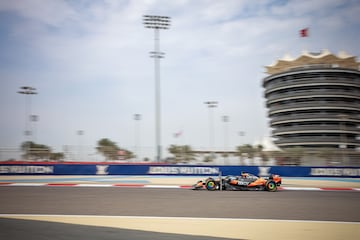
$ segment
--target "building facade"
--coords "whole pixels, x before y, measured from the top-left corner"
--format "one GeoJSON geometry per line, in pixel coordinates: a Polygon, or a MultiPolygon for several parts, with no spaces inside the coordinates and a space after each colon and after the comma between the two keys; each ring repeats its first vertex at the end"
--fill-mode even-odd
{"type": "Polygon", "coordinates": [[[315,150],[332,148],[337,149],[341,148],[347,151],[359,151],[360,145],[360,63],[356,61],[356,57],[341,53],[335,55],[326,50],[319,53],[304,53],[295,60],[289,57],[279,60],[274,64],[266,67],[268,76],[263,79],[264,94],[274,142],[279,148],[300,147],[315,150]]]}

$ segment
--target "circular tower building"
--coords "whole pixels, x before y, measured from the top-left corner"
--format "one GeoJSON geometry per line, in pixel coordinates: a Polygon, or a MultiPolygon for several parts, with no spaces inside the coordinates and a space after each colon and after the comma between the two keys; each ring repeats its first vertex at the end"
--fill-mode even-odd
{"type": "Polygon", "coordinates": [[[360,63],[356,61],[356,57],[341,53],[335,55],[326,50],[319,53],[304,53],[295,60],[289,57],[279,60],[274,64],[266,67],[268,76],[263,79],[263,84],[270,123],[275,144],[280,148],[301,147],[317,151],[322,148],[346,149],[346,152],[353,152],[360,148],[360,63]]]}

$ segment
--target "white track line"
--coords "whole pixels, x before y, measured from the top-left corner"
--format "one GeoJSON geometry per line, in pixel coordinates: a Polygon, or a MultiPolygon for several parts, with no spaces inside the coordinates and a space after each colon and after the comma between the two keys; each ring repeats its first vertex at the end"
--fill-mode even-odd
{"type": "MultiPolygon", "coordinates": [[[[9,186],[36,187],[40,186],[51,187],[107,187],[130,188],[143,188],[176,189],[190,189],[192,186],[178,185],[154,185],[132,184],[91,184],[83,183],[79,184],[63,183],[2,183],[0,186],[9,186]]],[[[290,191],[360,191],[360,188],[331,188],[309,187],[279,187],[279,191],[283,190],[290,191]]]]}

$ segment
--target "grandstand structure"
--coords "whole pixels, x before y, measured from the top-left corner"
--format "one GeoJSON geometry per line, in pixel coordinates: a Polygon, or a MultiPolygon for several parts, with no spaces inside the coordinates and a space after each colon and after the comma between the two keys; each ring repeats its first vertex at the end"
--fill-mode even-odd
{"type": "Polygon", "coordinates": [[[317,151],[321,149],[341,149],[347,152],[359,152],[360,144],[360,64],[355,57],[342,52],[336,55],[326,50],[316,53],[303,52],[298,58],[285,57],[266,67],[267,76],[263,80],[264,95],[274,142],[281,149],[293,147],[300,147],[317,151]]]}

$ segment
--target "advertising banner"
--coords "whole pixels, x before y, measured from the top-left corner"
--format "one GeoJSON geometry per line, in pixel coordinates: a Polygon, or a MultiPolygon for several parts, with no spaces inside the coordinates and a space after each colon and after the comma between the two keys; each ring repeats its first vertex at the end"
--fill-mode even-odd
{"type": "Polygon", "coordinates": [[[230,175],[240,175],[241,172],[247,172],[261,176],[268,176],[271,174],[277,174],[286,177],[360,177],[360,167],[328,167],[318,166],[314,167],[304,166],[229,166],[201,165],[197,166],[193,165],[177,165],[125,164],[77,164],[68,164],[64,163],[58,164],[40,164],[0,164],[0,175],[145,175],[188,176],[205,176],[230,175]]]}

